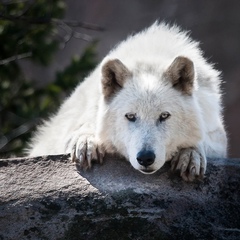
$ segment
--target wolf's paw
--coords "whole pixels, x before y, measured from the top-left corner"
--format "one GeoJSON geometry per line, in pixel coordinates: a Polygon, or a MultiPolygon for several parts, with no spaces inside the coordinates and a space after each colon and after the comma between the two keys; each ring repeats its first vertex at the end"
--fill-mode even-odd
{"type": "Polygon", "coordinates": [[[201,153],[199,149],[193,148],[184,148],[186,149],[181,149],[173,158],[171,161],[171,169],[174,170],[179,170],[180,172],[180,176],[186,181],[192,181],[198,178],[203,178],[203,176],[206,170],[206,159],[205,154],[201,153]]]}
{"type": "Polygon", "coordinates": [[[72,146],[71,156],[72,162],[75,162],[80,168],[85,169],[91,168],[92,162],[93,160],[97,161],[101,163],[103,162],[103,158],[105,153],[103,147],[97,144],[97,142],[94,136],[92,135],[81,135],[72,146]]]}

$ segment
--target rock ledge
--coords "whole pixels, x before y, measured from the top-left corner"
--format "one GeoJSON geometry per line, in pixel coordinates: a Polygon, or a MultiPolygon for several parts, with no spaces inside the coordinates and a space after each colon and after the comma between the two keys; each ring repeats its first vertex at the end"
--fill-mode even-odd
{"type": "Polygon", "coordinates": [[[169,164],[165,165],[161,170],[153,175],[143,175],[132,168],[128,162],[114,158],[108,158],[103,165],[95,165],[91,171],[86,172],[78,171],[75,165],[71,164],[67,155],[59,155],[33,158],[21,158],[0,160],[0,239],[79,239],[185,239],[240,239],[240,159],[209,159],[206,177],[202,182],[187,183],[183,181],[175,174],[171,173],[169,164]]]}

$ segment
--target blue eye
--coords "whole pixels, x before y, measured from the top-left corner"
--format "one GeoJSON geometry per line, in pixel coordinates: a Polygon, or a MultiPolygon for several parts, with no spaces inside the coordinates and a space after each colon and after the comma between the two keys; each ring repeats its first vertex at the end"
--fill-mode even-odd
{"type": "Polygon", "coordinates": [[[135,122],[136,120],[136,114],[132,113],[129,113],[125,114],[126,119],[132,122],[135,122]]]}
{"type": "Polygon", "coordinates": [[[159,121],[162,122],[169,118],[171,116],[169,112],[162,112],[159,118],[159,121]]]}

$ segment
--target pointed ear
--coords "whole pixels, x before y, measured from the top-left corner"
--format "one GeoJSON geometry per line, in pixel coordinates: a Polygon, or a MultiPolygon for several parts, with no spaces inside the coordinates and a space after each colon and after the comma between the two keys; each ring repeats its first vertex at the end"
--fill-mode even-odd
{"type": "Polygon", "coordinates": [[[174,59],[174,60],[166,72],[167,77],[172,83],[173,87],[177,89],[183,93],[189,95],[193,94],[192,93],[194,82],[194,77],[195,75],[193,62],[189,59],[185,57],[180,56],[174,59]]]}
{"type": "Polygon", "coordinates": [[[111,97],[122,88],[127,78],[131,76],[131,73],[127,68],[120,60],[116,59],[112,60],[110,60],[103,65],[102,70],[102,90],[105,97],[105,98],[109,98],[111,97]]]}

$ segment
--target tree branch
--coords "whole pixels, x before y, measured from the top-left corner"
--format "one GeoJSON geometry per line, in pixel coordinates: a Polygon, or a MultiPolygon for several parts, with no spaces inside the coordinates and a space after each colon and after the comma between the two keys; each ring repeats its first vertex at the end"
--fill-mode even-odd
{"type": "Polygon", "coordinates": [[[12,130],[12,131],[5,135],[1,136],[0,137],[0,151],[1,153],[2,149],[7,150],[3,148],[9,143],[9,142],[23,134],[30,131],[30,130],[40,122],[40,120],[39,118],[35,118],[35,119],[29,121],[12,130]]]}
{"type": "Polygon", "coordinates": [[[35,18],[23,16],[14,16],[8,15],[8,16],[0,14],[0,19],[10,21],[21,21],[26,22],[30,24],[48,24],[52,23],[57,25],[61,24],[60,25],[64,23],[65,24],[71,27],[78,27],[91,30],[99,31],[103,31],[106,30],[102,27],[94,24],[72,20],[68,20],[64,19],[62,20],[55,18],[49,18],[43,17],[45,18],[38,17],[40,18],[35,18]]]}
{"type": "Polygon", "coordinates": [[[19,54],[2,60],[0,60],[0,65],[4,65],[10,63],[10,62],[22,59],[27,58],[32,56],[32,52],[26,52],[28,53],[19,54]]]}
{"type": "MultiPolygon", "coordinates": [[[[91,30],[99,31],[103,31],[106,30],[102,27],[94,24],[83,22],[76,21],[72,20],[69,20],[63,19],[64,20],[60,20],[61,21],[68,25],[68,26],[75,27],[79,27],[91,30]]],[[[60,21],[58,20],[60,19],[52,19],[52,21],[56,21],[54,20],[60,21]]]]}

